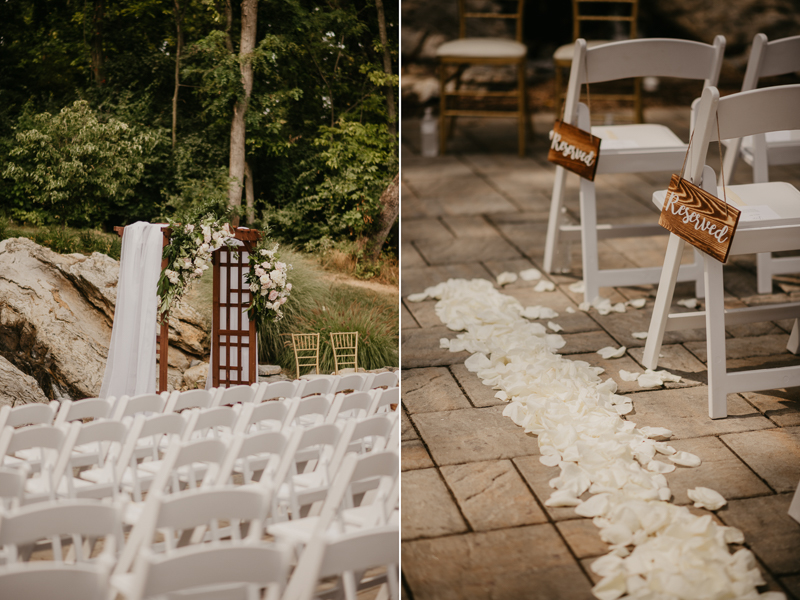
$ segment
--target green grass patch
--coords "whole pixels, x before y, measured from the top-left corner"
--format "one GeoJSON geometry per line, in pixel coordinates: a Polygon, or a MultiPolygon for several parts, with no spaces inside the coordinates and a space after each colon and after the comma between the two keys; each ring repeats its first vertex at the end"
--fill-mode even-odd
{"type": "Polygon", "coordinates": [[[8,220],[0,218],[0,241],[10,238],[21,237],[27,238],[42,246],[61,254],[80,253],[88,255],[98,251],[119,261],[121,249],[121,238],[116,234],[109,234],[94,230],[80,229],[75,229],[67,227],[51,226],[33,227],[15,226],[8,220]]]}

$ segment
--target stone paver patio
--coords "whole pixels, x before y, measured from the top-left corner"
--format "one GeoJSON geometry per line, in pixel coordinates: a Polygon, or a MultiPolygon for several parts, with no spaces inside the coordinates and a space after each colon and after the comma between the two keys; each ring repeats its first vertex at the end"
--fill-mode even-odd
{"type": "MultiPolygon", "coordinates": [[[[554,115],[538,114],[527,158],[516,157],[515,123],[501,120],[460,121],[447,156],[430,159],[417,155],[419,121],[403,122],[402,185],[402,482],[402,540],[403,598],[418,600],[469,599],[589,599],[597,578],[588,566],[608,550],[591,520],[578,517],[572,508],[550,508],[543,506],[552,491],[547,482],[560,472],[539,462],[537,441],[502,415],[504,403],[462,364],[469,354],[439,349],[439,338],[456,336],[436,318],[433,301],[409,303],[406,296],[451,278],[495,278],[501,272],[541,267],[554,168],[546,162],[547,137],[554,115]]],[[[648,330],[656,286],[600,290],[613,302],[642,297],[648,300],[644,309],[602,316],[595,312],[564,313],[583,300],[567,287],[581,278],[579,247],[572,250],[572,274],[548,276],[557,286],[554,292],[534,292],[536,281],[511,283],[502,290],[528,305],[554,307],[567,342],[561,353],[603,368],[633,400],[634,411],[626,417],[640,425],[663,426],[675,432],[671,446],[697,454],[704,462],[696,469],[679,468],[667,476],[675,504],[690,504],[686,491],[699,485],[718,490],[729,502],[713,518],[741,529],[768,583],[761,591],[778,590],[800,600],[800,525],[786,514],[800,476],[800,388],[729,395],[727,420],[708,419],[704,331],[667,333],[659,367],[681,375],[682,381],[657,391],[640,389],[636,383],[621,383],[618,370],[640,371],[644,341],[632,338],[630,332],[648,330]],[[623,359],[603,360],[595,351],[608,345],[629,347],[623,359]]],[[[728,327],[728,368],[800,364],[800,358],[786,352],[790,321],[728,327]]],[[[669,174],[598,176],[598,218],[657,221],[650,194],[668,182],[669,174]]],[[[726,289],[731,307],[800,299],[800,277],[777,277],[771,297],[756,294],[754,257],[745,257],[726,267],[726,289]]],[[[662,265],[667,238],[647,240],[610,240],[600,243],[600,267],[662,265]]],[[[665,108],[646,111],[646,120],[668,124],[688,141],[688,113],[665,108]]],[[[800,168],[771,168],[770,176],[800,186],[800,168]]],[[[567,208],[577,217],[577,177],[569,178],[567,208]]],[[[694,297],[692,286],[679,283],[675,299],[694,297]]],[[[750,169],[740,167],[734,183],[750,182],[750,169]]]]}

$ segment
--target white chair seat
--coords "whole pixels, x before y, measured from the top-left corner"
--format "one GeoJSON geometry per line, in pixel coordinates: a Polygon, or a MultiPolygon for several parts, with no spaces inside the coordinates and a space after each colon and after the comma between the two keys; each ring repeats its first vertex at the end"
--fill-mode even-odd
{"type": "MultiPolygon", "coordinates": [[[[785,182],[769,182],[765,183],[727,186],[725,190],[728,202],[733,206],[743,211],[736,231],[779,225],[790,225],[800,223],[800,191],[790,184],[785,182]]],[[[666,190],[661,190],[653,193],[653,202],[660,210],[663,206],[666,195],[666,190]]],[[[723,198],[723,187],[718,187],[718,197],[723,198]]]]}
{"type": "MultiPolygon", "coordinates": [[[[558,62],[571,62],[574,54],[574,41],[573,43],[562,45],[556,50],[553,56],[554,60],[558,62]]],[[[587,48],[589,49],[612,42],[614,40],[587,40],[587,48]]]]}
{"type": "Polygon", "coordinates": [[[443,43],[437,50],[437,57],[442,58],[450,57],[465,58],[521,58],[527,54],[527,48],[524,44],[511,40],[500,38],[464,38],[443,43]]]}
{"type": "Polygon", "coordinates": [[[607,150],[641,149],[652,148],[681,148],[685,150],[686,144],[673,132],[667,126],[656,124],[627,124],[629,125],[606,126],[595,126],[591,127],[592,134],[602,139],[600,149],[601,159],[598,163],[598,167],[602,162],[602,153],[607,150]]]}

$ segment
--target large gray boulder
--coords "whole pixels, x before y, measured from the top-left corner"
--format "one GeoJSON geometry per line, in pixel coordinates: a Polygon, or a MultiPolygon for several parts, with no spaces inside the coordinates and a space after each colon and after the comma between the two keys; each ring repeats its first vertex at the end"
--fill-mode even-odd
{"type": "MultiPolygon", "coordinates": [[[[0,354],[21,370],[33,376],[48,398],[67,396],[77,398],[96,396],[100,391],[111,334],[119,270],[119,262],[101,253],[60,255],[27,239],[15,238],[0,242],[0,354]]],[[[185,304],[171,319],[169,363],[171,367],[169,381],[174,388],[182,385],[182,373],[195,358],[201,358],[208,353],[209,328],[201,316],[185,304]]]]}
{"type": "Polygon", "coordinates": [[[37,402],[47,402],[47,398],[42,391],[35,379],[25,374],[0,355],[0,406],[7,405],[13,406],[37,402]]]}

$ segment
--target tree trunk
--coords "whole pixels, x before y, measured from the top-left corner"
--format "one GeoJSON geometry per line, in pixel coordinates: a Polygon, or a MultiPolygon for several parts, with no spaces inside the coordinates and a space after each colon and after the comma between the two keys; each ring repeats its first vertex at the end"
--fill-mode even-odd
{"type": "Polygon", "coordinates": [[[254,188],[252,171],[249,162],[245,160],[245,186],[246,208],[246,222],[248,227],[252,227],[255,219],[254,210],[254,188]]]}
{"type": "Polygon", "coordinates": [[[96,85],[101,87],[104,83],[104,62],[102,29],[104,17],[104,0],[95,0],[94,5],[92,42],[91,49],[91,61],[93,77],[96,85]]]}
{"type": "MultiPolygon", "coordinates": [[[[244,91],[244,96],[238,99],[234,107],[231,129],[229,174],[232,179],[229,189],[229,207],[241,207],[242,185],[244,180],[245,164],[245,117],[253,85],[253,73],[251,55],[255,47],[256,38],[257,12],[258,0],[242,0],[241,34],[239,51],[240,69],[244,91]]],[[[238,217],[234,217],[234,225],[238,225],[238,217]]]]}
{"type": "Polygon", "coordinates": [[[173,9],[176,26],[176,47],[175,70],[175,81],[172,105],[172,148],[174,149],[176,145],[177,135],[177,124],[178,100],[180,81],[180,65],[183,42],[182,22],[183,14],[180,7],[179,0],[174,0],[173,9]]]}
{"type": "Polygon", "coordinates": [[[399,210],[399,173],[392,181],[382,194],[380,200],[383,207],[379,219],[381,228],[371,241],[373,245],[370,256],[371,261],[377,260],[380,256],[384,244],[388,235],[398,216],[399,210]]]}
{"type": "MultiPolygon", "coordinates": [[[[378,13],[378,19],[380,39],[383,50],[383,57],[384,71],[388,76],[392,76],[392,66],[390,50],[389,49],[383,0],[376,0],[376,6],[378,13]]],[[[389,129],[393,136],[396,135],[396,116],[394,92],[394,85],[387,85],[386,89],[387,111],[389,119],[389,129]]]]}

